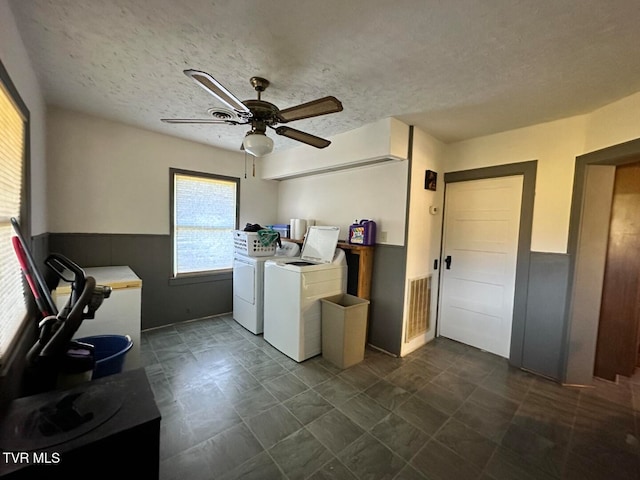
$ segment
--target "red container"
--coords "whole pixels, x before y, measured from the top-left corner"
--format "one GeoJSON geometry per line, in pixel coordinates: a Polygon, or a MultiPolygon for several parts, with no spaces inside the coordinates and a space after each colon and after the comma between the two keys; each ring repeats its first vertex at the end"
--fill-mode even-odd
{"type": "Polygon", "coordinates": [[[374,245],[376,238],[376,225],[375,221],[363,219],[353,224],[349,227],[349,234],[348,243],[352,244],[369,245],[374,245]]]}

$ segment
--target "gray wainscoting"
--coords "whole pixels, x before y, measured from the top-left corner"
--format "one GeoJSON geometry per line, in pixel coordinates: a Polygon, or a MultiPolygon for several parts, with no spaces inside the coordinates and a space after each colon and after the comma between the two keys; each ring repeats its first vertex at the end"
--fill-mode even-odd
{"type": "Polygon", "coordinates": [[[374,257],[370,311],[368,335],[368,343],[373,346],[395,355],[399,356],[401,349],[403,312],[404,306],[404,293],[406,266],[406,250],[405,246],[376,245],[374,257]]]}
{"type": "Polygon", "coordinates": [[[170,235],[108,234],[50,233],[49,238],[49,251],[63,254],[82,267],[91,267],[125,265],[130,267],[142,280],[142,299],[141,318],[142,330],[188,320],[225,313],[232,311],[232,277],[231,273],[195,278],[191,280],[172,281],[171,254],[171,240],[170,235]]]}
{"type": "Polygon", "coordinates": [[[533,372],[558,380],[561,376],[563,352],[563,333],[565,325],[566,305],[570,258],[568,254],[531,252],[524,338],[522,360],[522,367],[533,372]]]}
{"type": "MultiPolygon", "coordinates": [[[[142,328],[146,329],[232,311],[232,273],[211,277],[176,280],[171,279],[170,235],[158,235],[51,233],[48,238],[48,251],[63,254],[83,267],[127,265],[142,279],[142,328]]],[[[406,256],[406,248],[402,246],[376,245],[374,257],[368,341],[371,345],[395,355],[400,355],[404,298],[404,283],[406,256]]]]}

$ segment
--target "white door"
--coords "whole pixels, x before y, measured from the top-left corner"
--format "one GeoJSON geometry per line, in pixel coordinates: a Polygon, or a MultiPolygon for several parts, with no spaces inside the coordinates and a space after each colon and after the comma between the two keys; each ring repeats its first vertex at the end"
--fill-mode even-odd
{"type": "Polygon", "coordinates": [[[513,312],[516,267],[523,175],[449,183],[446,187],[445,212],[444,222],[439,333],[443,336],[508,358],[510,346],[513,312]]]}

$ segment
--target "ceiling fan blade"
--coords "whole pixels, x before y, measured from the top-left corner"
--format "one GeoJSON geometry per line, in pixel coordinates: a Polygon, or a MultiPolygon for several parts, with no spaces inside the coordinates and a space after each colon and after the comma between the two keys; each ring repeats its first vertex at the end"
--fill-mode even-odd
{"type": "Polygon", "coordinates": [[[208,73],[191,69],[184,70],[185,74],[190,77],[204,89],[230,108],[244,116],[252,116],[251,111],[236,97],[210,75],[208,73]]]}
{"type": "Polygon", "coordinates": [[[324,148],[330,145],[332,143],[327,140],[299,130],[284,126],[279,127],[275,128],[276,133],[283,136],[308,144],[317,148],[324,148]]]}
{"type": "Polygon", "coordinates": [[[234,121],[230,120],[214,119],[193,119],[171,118],[161,119],[162,122],[176,124],[222,124],[237,125],[241,123],[234,121]]]}
{"type": "Polygon", "coordinates": [[[282,110],[279,111],[278,116],[280,122],[284,123],[296,120],[308,118],[326,114],[339,112],[343,110],[342,103],[336,98],[332,96],[328,96],[319,99],[282,110]]]}

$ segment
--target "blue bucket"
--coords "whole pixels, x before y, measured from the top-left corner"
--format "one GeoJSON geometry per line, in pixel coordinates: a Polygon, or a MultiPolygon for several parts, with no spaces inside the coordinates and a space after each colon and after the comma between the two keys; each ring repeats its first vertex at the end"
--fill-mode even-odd
{"type": "Polygon", "coordinates": [[[95,367],[93,372],[92,379],[95,379],[122,372],[126,353],[133,347],[133,341],[129,336],[115,335],[100,335],[73,339],[77,341],[93,345],[94,349],[95,367]]]}

